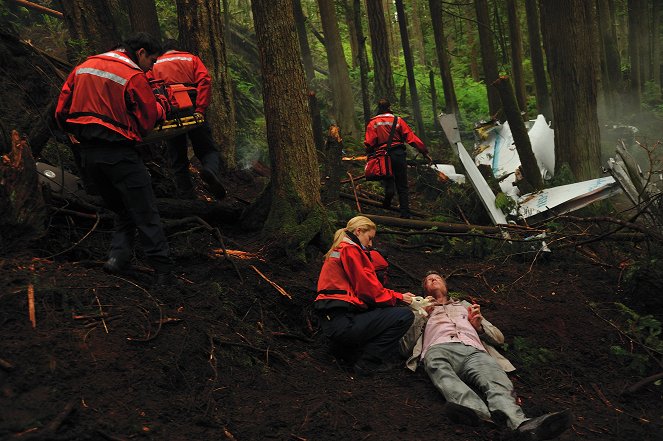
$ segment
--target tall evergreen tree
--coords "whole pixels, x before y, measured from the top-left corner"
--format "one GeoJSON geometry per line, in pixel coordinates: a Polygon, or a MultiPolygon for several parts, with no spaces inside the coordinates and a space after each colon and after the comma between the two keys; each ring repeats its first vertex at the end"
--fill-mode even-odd
{"type": "Polygon", "coordinates": [[[342,47],[335,9],[334,0],[318,0],[320,14],[325,40],[325,47],[327,55],[329,72],[329,80],[332,97],[332,113],[345,136],[357,138],[358,134],[354,111],[354,103],[348,67],[342,47]]]}
{"type": "Polygon", "coordinates": [[[445,112],[455,114],[459,118],[459,110],[452,77],[451,72],[449,58],[447,54],[447,42],[445,34],[443,17],[442,0],[429,0],[429,6],[435,42],[438,65],[442,82],[445,101],[445,112]]]}
{"type": "Polygon", "coordinates": [[[482,79],[486,85],[489,109],[490,114],[494,116],[497,114],[501,106],[501,102],[497,90],[490,85],[497,80],[499,76],[493,36],[490,25],[489,13],[487,0],[474,0],[479,37],[484,78],[482,79]]]}
{"type": "Polygon", "coordinates": [[[124,0],[131,25],[132,31],[137,32],[143,31],[149,33],[159,39],[161,39],[161,33],[157,13],[155,2],[154,0],[124,0]]]}
{"type": "Polygon", "coordinates": [[[260,213],[263,209],[267,214],[263,230],[266,235],[282,245],[287,254],[295,260],[304,260],[306,245],[324,229],[328,229],[325,212],[320,199],[320,179],[307,101],[307,88],[296,37],[291,0],[273,0],[269,2],[253,0],[252,8],[262,70],[264,114],[266,118],[267,136],[271,166],[271,184],[256,203],[253,213],[260,213]]]}
{"type": "Polygon", "coordinates": [[[528,27],[529,45],[529,49],[534,79],[536,94],[537,112],[543,115],[549,121],[552,117],[552,108],[548,88],[548,84],[542,48],[537,0],[525,0],[527,23],[528,27]]]}
{"type": "Polygon", "coordinates": [[[209,0],[176,0],[178,15],[179,40],[183,48],[199,56],[207,67],[212,78],[212,100],[206,116],[209,121],[215,139],[220,146],[222,161],[222,167],[226,170],[236,170],[236,133],[235,108],[229,74],[220,5],[219,1],[209,0]]]}
{"type": "Polygon", "coordinates": [[[390,59],[389,41],[387,37],[387,31],[386,24],[382,2],[378,0],[366,0],[367,11],[371,43],[371,47],[374,70],[374,91],[376,100],[382,98],[386,98],[392,102],[396,102],[396,95],[390,59]]]}
{"type": "Polygon", "coordinates": [[[60,0],[60,4],[69,34],[69,39],[67,43],[67,58],[73,64],[78,64],[87,56],[109,50],[122,41],[112,16],[109,12],[111,10],[108,0],[60,0]]]}
{"type": "Polygon", "coordinates": [[[414,62],[411,51],[407,26],[407,20],[402,0],[395,0],[402,44],[406,67],[408,82],[412,104],[412,108],[414,115],[418,134],[422,141],[426,142],[425,132],[423,122],[420,106],[416,80],[414,73],[414,62]]]}
{"type": "Polygon", "coordinates": [[[551,80],[555,145],[555,163],[557,172],[564,163],[569,165],[577,180],[585,180],[598,177],[601,169],[600,158],[600,137],[597,110],[597,87],[596,78],[599,67],[597,53],[590,29],[594,18],[592,4],[583,0],[559,0],[555,2],[540,2],[542,28],[549,72],[551,80]]]}

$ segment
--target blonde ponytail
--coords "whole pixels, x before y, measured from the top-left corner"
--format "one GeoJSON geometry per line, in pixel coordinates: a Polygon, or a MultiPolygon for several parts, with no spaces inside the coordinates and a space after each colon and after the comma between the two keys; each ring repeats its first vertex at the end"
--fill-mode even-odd
{"type": "Polygon", "coordinates": [[[335,233],[333,242],[329,250],[325,255],[325,259],[328,258],[332,251],[337,248],[345,236],[346,231],[353,232],[358,229],[362,231],[371,230],[376,230],[376,224],[368,218],[364,216],[356,216],[349,220],[345,228],[338,229],[335,233]]]}

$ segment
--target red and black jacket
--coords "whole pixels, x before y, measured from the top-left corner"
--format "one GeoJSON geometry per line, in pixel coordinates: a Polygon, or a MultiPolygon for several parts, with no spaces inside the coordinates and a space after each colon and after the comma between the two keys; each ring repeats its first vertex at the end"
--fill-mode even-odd
{"type": "MultiPolygon", "coordinates": [[[[366,128],[364,144],[368,152],[373,152],[386,147],[394,120],[394,115],[390,113],[385,113],[373,117],[368,123],[366,128]]],[[[423,154],[427,154],[428,151],[421,139],[417,137],[408,125],[402,118],[397,118],[396,128],[391,145],[391,149],[403,148],[406,143],[414,146],[417,150],[423,154]]]]}
{"type": "Polygon", "coordinates": [[[207,69],[202,62],[200,58],[188,52],[172,50],[165,53],[158,58],[151,71],[151,76],[155,79],[164,81],[166,85],[173,84],[182,84],[186,86],[195,87],[196,91],[194,99],[195,103],[195,112],[204,113],[210,103],[211,95],[211,78],[207,69]]]}
{"type": "Polygon", "coordinates": [[[130,141],[139,141],[153,129],[158,119],[162,119],[165,115],[162,108],[157,102],[144,72],[124,51],[116,50],[90,57],[71,72],[61,91],[55,113],[56,120],[61,128],[70,131],[72,125],[84,125],[93,124],[101,126],[117,134],[130,141]]]}
{"type": "Polygon", "coordinates": [[[341,307],[352,310],[365,310],[377,307],[394,306],[398,301],[403,299],[403,294],[384,287],[377,278],[374,265],[366,251],[357,242],[346,236],[338,247],[333,250],[323,263],[318,282],[317,290],[318,294],[314,304],[316,310],[326,310],[341,307]]]}

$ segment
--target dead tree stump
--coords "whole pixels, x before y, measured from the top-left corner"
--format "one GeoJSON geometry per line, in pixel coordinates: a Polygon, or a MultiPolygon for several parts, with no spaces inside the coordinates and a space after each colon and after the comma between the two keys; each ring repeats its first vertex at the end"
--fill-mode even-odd
{"type": "Polygon", "coordinates": [[[45,222],[47,214],[47,210],[39,182],[35,161],[32,155],[31,150],[26,140],[20,137],[17,131],[13,130],[11,136],[11,151],[0,158],[0,249],[5,251],[25,241],[37,239],[45,233],[45,222]]]}

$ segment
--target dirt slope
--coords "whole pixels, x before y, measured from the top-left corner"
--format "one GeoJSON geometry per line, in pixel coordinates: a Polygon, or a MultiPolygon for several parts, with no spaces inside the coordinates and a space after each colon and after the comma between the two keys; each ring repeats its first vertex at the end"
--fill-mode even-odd
{"type": "MultiPolygon", "coordinates": [[[[0,265],[0,359],[12,364],[0,369],[0,439],[125,440],[136,438],[160,440],[234,439],[239,440],[481,440],[508,439],[509,434],[492,427],[470,428],[451,424],[441,413],[444,400],[421,371],[396,370],[371,379],[356,378],[329,354],[310,309],[322,256],[305,266],[291,267],[277,257],[264,256],[259,238],[222,225],[227,248],[254,253],[231,261],[214,252],[220,246],[207,232],[195,231],[169,237],[179,268],[179,282],[159,291],[149,288],[150,272],[145,267],[126,277],[108,276],[101,271],[110,225],[103,225],[76,249],[51,259],[42,258],[66,249],[67,237],[80,237],[91,225],[53,220],[50,237],[19,254],[3,256],[0,265]],[[36,328],[29,322],[28,286],[34,286],[36,328]],[[255,270],[285,290],[291,299],[281,293],[255,270]]],[[[561,440],[662,440],[661,387],[651,384],[631,398],[622,397],[622,390],[642,378],[609,352],[612,345],[630,347],[628,342],[606,319],[616,317],[611,302],[618,301],[619,269],[598,265],[577,254],[560,254],[534,262],[514,258],[484,259],[462,258],[410,249],[378,232],[377,244],[388,251],[392,262],[391,285],[398,290],[418,290],[418,279],[431,267],[449,275],[450,289],[470,296],[483,305],[484,315],[504,331],[508,344],[504,351],[519,369],[512,377],[526,413],[533,416],[564,408],[573,409],[576,424],[561,440]]]]}

